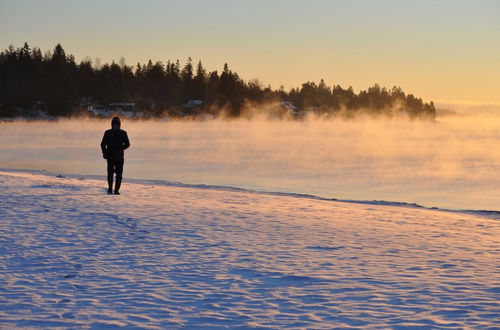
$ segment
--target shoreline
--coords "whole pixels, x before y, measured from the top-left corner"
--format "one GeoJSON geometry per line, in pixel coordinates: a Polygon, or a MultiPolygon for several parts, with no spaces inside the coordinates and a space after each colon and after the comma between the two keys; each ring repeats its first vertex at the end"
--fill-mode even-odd
{"type": "MultiPolygon", "coordinates": [[[[129,183],[183,188],[206,189],[219,191],[240,192],[263,195],[276,196],[282,196],[323,201],[339,202],[341,203],[385,206],[410,208],[451,213],[474,215],[493,220],[500,220],[500,210],[466,209],[442,208],[422,205],[413,202],[399,201],[375,200],[365,200],[347,199],[329,198],[312,194],[278,191],[253,189],[224,185],[218,185],[198,183],[197,184],[163,180],[126,178],[123,184],[129,183]]],[[[0,172],[19,173],[24,173],[44,175],[50,177],[58,177],[76,179],[83,179],[102,180],[104,186],[106,179],[105,175],[97,175],[77,174],[58,172],[46,170],[0,168],[0,172]]]]}

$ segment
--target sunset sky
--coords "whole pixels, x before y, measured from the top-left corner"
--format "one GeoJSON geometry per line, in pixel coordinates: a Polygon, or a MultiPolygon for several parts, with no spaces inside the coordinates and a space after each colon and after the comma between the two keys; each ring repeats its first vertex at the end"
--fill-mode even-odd
{"type": "Polygon", "coordinates": [[[221,71],[224,61],[245,79],[257,78],[276,89],[282,84],[286,88],[295,87],[308,80],[317,82],[323,77],[328,85],[353,86],[355,90],[364,89],[375,83],[385,86],[399,85],[406,91],[429,100],[447,103],[500,104],[500,1],[422,0],[417,1],[381,0],[336,1],[330,0],[258,0],[108,1],[0,0],[0,46],[3,50],[10,45],[21,46],[25,41],[44,50],[53,48],[58,42],[79,61],[86,56],[100,58],[103,63],[125,57],[127,64],[143,63],[149,59],[163,61],[179,59],[183,64],[189,55],[196,61],[201,60],[208,69],[221,71]]]}

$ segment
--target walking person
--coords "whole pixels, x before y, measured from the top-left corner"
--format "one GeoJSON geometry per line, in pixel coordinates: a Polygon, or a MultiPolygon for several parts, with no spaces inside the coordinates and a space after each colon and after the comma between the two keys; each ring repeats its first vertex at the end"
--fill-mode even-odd
{"type": "Polygon", "coordinates": [[[119,191],[121,186],[122,177],[124,161],[124,152],[130,145],[127,132],[121,129],[120,117],[114,117],[111,122],[111,129],[105,131],[101,144],[102,154],[103,152],[103,158],[107,160],[108,194],[113,194],[113,177],[116,172],[116,180],[114,192],[115,195],[120,195],[119,191]]]}

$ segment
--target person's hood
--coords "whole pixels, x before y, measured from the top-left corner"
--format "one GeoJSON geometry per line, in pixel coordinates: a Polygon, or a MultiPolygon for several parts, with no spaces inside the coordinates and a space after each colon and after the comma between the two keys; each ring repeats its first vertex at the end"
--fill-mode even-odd
{"type": "Polygon", "coordinates": [[[118,126],[121,126],[121,122],[119,117],[114,117],[111,122],[111,126],[112,128],[114,124],[118,124],[118,126]]]}

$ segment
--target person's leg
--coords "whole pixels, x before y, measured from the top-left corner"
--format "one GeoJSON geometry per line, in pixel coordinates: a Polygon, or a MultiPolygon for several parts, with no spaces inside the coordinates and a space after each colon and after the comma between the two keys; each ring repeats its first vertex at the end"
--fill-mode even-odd
{"type": "Polygon", "coordinates": [[[124,161],[125,160],[115,161],[116,180],[115,189],[115,194],[119,194],[119,190],[121,185],[123,169],[124,161]]]}
{"type": "Polygon", "coordinates": [[[107,161],[107,170],[108,188],[108,193],[112,194],[113,181],[114,165],[114,161],[109,159],[107,161]]]}

